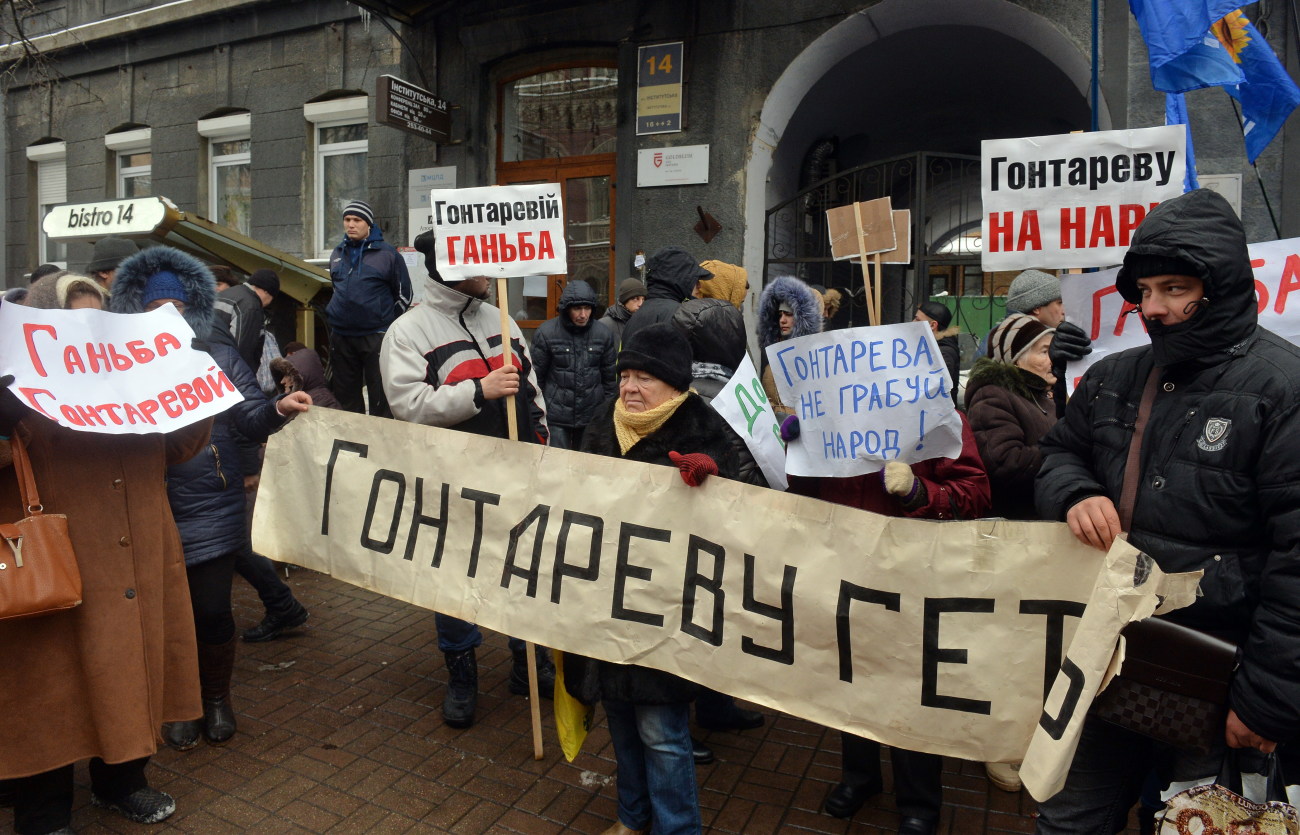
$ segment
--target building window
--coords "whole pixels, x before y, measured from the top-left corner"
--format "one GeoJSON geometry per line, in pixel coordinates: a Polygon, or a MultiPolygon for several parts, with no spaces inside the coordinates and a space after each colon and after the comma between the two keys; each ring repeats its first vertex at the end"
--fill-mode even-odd
{"type": "Polygon", "coordinates": [[[249,235],[251,228],[251,167],[250,114],[236,113],[198,121],[198,132],[208,141],[208,205],[206,211],[210,219],[242,234],[249,235]]]}
{"type": "Polygon", "coordinates": [[[105,138],[106,147],[115,154],[116,194],[120,200],[152,195],[151,174],[152,156],[150,151],[151,129],[146,127],[108,134],[105,138]]]}
{"type": "Polygon", "coordinates": [[[66,177],[66,143],[59,141],[30,146],[26,149],[27,157],[35,166],[38,249],[36,264],[52,263],[66,268],[67,255],[65,243],[47,238],[43,228],[43,220],[53,207],[67,202],[66,177]]]}
{"type": "Polygon", "coordinates": [[[581,66],[548,70],[511,81],[504,85],[502,103],[501,162],[513,162],[612,153],[616,150],[618,76],[616,68],[603,66],[581,66]]]}
{"type": "Polygon", "coordinates": [[[368,100],[364,96],[310,103],[304,107],[304,113],[315,129],[314,191],[316,251],[323,256],[327,255],[342,234],[341,217],[344,207],[353,200],[369,200],[367,177],[368,127],[368,100]]]}

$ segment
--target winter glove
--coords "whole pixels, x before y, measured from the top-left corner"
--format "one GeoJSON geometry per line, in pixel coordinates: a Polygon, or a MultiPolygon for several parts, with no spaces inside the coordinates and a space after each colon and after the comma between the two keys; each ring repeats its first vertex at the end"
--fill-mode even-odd
{"type": "Polygon", "coordinates": [[[790,415],[780,422],[779,435],[782,441],[788,443],[796,439],[800,436],[800,423],[797,415],[790,415]]]}
{"type": "Polygon", "coordinates": [[[671,462],[679,468],[683,481],[689,486],[698,486],[710,475],[716,475],[719,471],[716,463],[709,455],[702,453],[694,453],[683,455],[674,451],[669,451],[669,457],[671,462]]]}
{"type": "Polygon", "coordinates": [[[887,491],[897,497],[905,508],[914,508],[923,503],[927,496],[924,484],[914,474],[909,465],[899,461],[889,461],[881,472],[884,486],[887,491]]]}
{"type": "Polygon", "coordinates": [[[30,411],[12,392],[10,388],[15,378],[11,375],[4,375],[0,380],[0,439],[6,439],[11,436],[14,426],[30,411]]]}
{"type": "Polygon", "coordinates": [[[1062,321],[1057,327],[1052,339],[1049,350],[1049,356],[1053,368],[1064,368],[1066,363],[1080,360],[1092,351],[1091,343],[1085,332],[1079,326],[1067,321],[1062,321]]]}

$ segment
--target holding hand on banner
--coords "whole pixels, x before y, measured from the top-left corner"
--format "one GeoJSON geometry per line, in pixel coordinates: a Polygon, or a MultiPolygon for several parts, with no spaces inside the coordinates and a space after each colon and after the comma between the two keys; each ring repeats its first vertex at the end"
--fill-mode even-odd
{"type": "Polygon", "coordinates": [[[698,486],[710,475],[715,475],[719,472],[717,464],[709,455],[702,453],[693,453],[684,455],[671,450],[668,454],[670,461],[678,467],[684,482],[689,486],[698,486]]]}
{"type": "Polygon", "coordinates": [[[1069,508],[1066,515],[1066,520],[1072,532],[1083,543],[1104,551],[1108,550],[1121,531],[1121,526],[1115,506],[1109,497],[1101,496],[1092,496],[1078,502],[1069,508]]]}
{"type": "Polygon", "coordinates": [[[276,402],[276,411],[283,417],[290,418],[297,414],[308,411],[312,403],[311,395],[304,391],[298,391],[285,395],[276,402]]]}
{"type": "Polygon", "coordinates": [[[14,426],[25,414],[28,410],[9,389],[15,379],[13,375],[4,375],[0,380],[0,438],[8,438],[14,426]]]}
{"type": "Polygon", "coordinates": [[[788,443],[798,438],[800,434],[800,426],[798,416],[793,414],[788,416],[781,422],[779,431],[782,441],[788,443]]]}
{"type": "Polygon", "coordinates": [[[495,369],[480,380],[484,399],[493,400],[515,395],[520,391],[519,369],[511,365],[495,369]]]}
{"type": "Polygon", "coordinates": [[[920,479],[916,477],[909,465],[899,461],[888,461],[882,471],[882,478],[886,490],[900,499],[904,505],[912,505],[925,498],[925,489],[920,479]]]}
{"type": "Polygon", "coordinates": [[[1066,363],[1077,361],[1092,352],[1091,342],[1082,328],[1075,324],[1068,321],[1062,321],[1056,327],[1050,347],[1049,354],[1053,368],[1064,368],[1066,363]]]}

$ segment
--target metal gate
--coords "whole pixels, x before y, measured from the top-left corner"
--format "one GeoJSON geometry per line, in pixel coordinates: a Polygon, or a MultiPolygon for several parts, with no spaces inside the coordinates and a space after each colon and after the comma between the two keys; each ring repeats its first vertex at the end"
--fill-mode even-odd
{"type": "MultiPolygon", "coordinates": [[[[766,212],[764,280],[779,275],[794,275],[813,285],[837,289],[853,302],[834,320],[837,326],[867,325],[862,272],[850,262],[831,259],[825,215],[827,209],[888,196],[894,209],[911,209],[912,259],[910,265],[887,265],[884,269],[882,323],[910,320],[918,304],[943,289],[953,296],[963,296],[963,304],[956,305],[958,316],[992,304],[980,265],[980,163],[978,157],[921,152],[863,165],[824,179],[766,212]]],[[[973,331],[978,323],[972,322],[962,330],[973,331]]]]}

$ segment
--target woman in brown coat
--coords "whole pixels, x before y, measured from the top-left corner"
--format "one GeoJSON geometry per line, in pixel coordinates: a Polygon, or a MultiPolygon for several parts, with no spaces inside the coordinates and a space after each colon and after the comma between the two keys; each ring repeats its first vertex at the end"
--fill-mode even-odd
{"type": "Polygon", "coordinates": [[[1016,313],[1005,318],[989,336],[989,356],[978,359],[968,379],[966,399],[968,415],[990,480],[994,515],[1014,519],[1035,519],[1034,480],[1042,461],[1039,442],[1056,421],[1056,410],[1051,389],[1056,381],[1048,354],[1054,331],[1030,316],[1016,313]]]}
{"type": "Polygon", "coordinates": [[[135,822],[157,822],[175,810],[172,798],[149,787],[143,768],[156,748],[162,722],[188,720],[201,715],[195,638],[180,540],[170,512],[165,483],[166,466],[189,459],[207,444],[210,420],[168,434],[108,435],[69,430],[28,409],[7,389],[11,377],[0,381],[0,521],[13,522],[25,516],[10,455],[11,437],[25,444],[45,512],[66,514],[83,584],[83,603],[72,610],[29,619],[0,621],[0,775],[15,797],[15,831],[21,835],[69,831],[73,789],[73,763],[89,758],[94,804],[116,810],[135,822]]]}

